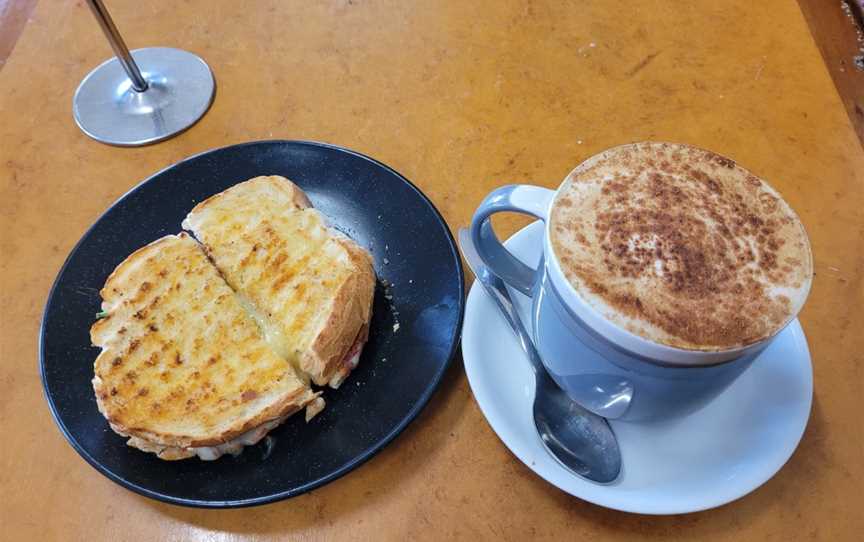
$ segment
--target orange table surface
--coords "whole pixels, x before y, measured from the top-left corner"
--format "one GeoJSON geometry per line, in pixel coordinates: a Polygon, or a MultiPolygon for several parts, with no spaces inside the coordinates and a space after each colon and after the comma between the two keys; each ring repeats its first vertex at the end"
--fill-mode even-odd
{"type": "MultiPolygon", "coordinates": [[[[861,540],[864,532],[864,218],[864,155],[795,0],[642,1],[523,2],[235,1],[140,2],[116,0],[108,4],[131,47],[176,45],[202,55],[212,67],[219,85],[214,105],[201,122],[177,138],[150,147],[127,149],[104,146],[85,137],[72,122],[71,99],[79,80],[111,53],[84,1],[42,0],[0,76],[0,409],[4,438],[0,453],[0,540],[141,540],[336,539],[356,540],[557,538],[583,540],[861,540]],[[148,175],[193,153],[238,142],[274,138],[321,140],[349,147],[384,161],[411,179],[434,201],[453,229],[465,224],[482,197],[498,184],[528,182],[553,187],[580,161],[606,147],[647,139],[687,142],[726,154],[771,182],[799,213],[812,239],[817,276],[801,320],[810,342],[815,372],[815,399],[809,425],[799,449],[777,476],[750,495],[718,509],[684,516],[652,517],[613,512],[569,496],[541,480],[511,454],[491,430],[472,398],[459,357],[422,415],[378,456],[338,481],[294,499],[257,508],[221,511],[187,509],[150,501],[113,484],[81,460],[56,429],[42,395],[37,355],[39,321],[49,288],[66,255],[89,225],[117,198],[148,175]]],[[[524,221],[501,220],[502,231],[512,231],[524,221]]]]}

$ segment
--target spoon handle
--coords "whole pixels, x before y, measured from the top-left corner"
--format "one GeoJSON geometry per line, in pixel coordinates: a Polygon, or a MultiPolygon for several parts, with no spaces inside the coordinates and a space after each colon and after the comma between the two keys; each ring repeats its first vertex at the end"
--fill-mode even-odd
{"type": "Polygon", "coordinates": [[[466,229],[459,229],[459,243],[466,261],[473,272],[477,280],[497,304],[509,325],[515,333],[522,349],[529,359],[532,369],[537,377],[548,377],[547,373],[533,344],[531,337],[523,324],[505,284],[497,277],[491,274],[482,262],[474,246],[469,233],[466,229]]]}

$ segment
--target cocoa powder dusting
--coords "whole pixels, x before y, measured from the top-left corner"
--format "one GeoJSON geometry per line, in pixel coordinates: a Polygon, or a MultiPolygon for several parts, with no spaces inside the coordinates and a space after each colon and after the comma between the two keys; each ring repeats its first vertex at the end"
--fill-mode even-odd
{"type": "Polygon", "coordinates": [[[625,318],[632,330],[650,334],[649,339],[688,349],[720,349],[749,344],[777,332],[799,309],[813,273],[808,241],[797,217],[767,184],[738,166],[734,161],[704,150],[673,144],[636,144],[612,149],[577,168],[562,186],[552,212],[552,243],[569,281],[579,290],[584,287],[625,318]],[[778,293],[792,291],[792,297],[778,293]]]}

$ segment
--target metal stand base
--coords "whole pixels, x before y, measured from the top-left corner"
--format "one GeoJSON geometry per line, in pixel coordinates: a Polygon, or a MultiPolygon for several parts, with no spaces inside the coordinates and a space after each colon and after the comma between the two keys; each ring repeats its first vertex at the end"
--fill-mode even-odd
{"type": "Polygon", "coordinates": [[[73,100],[73,112],[76,123],[87,135],[100,142],[120,146],[142,146],[167,139],[189,128],[203,116],[212,102],[215,90],[215,80],[209,67],[200,57],[188,52],[171,48],[154,47],[135,50],[131,53],[149,87],[141,92],[134,90],[132,82],[116,57],[106,61],[87,75],[78,87],[73,100]]]}

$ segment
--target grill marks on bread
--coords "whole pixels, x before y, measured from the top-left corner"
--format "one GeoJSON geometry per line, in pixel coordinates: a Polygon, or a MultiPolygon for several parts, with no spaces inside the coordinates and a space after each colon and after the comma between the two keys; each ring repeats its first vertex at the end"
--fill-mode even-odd
{"type": "Polygon", "coordinates": [[[231,290],[210,263],[198,244],[186,235],[164,237],[135,252],[112,273],[102,291],[104,309],[109,311],[109,316],[96,322],[91,329],[92,342],[103,349],[94,364],[94,388],[100,410],[119,433],[182,446],[206,445],[221,442],[262,422],[277,413],[270,411],[273,403],[292,403],[295,410],[315,398],[286,361],[272,352],[262,339],[256,325],[247,315],[231,290]]]}
{"type": "Polygon", "coordinates": [[[352,241],[331,229],[296,186],[284,177],[272,176],[255,178],[234,186],[195,207],[184,222],[184,228],[192,231],[205,247],[209,256],[233,289],[246,299],[274,349],[294,363],[318,385],[339,385],[333,379],[360,329],[370,321],[374,280],[370,256],[352,241]]]}
{"type": "Polygon", "coordinates": [[[375,280],[370,256],[350,240],[332,230],[295,185],[281,177],[262,177],[240,184],[199,204],[182,224],[195,232],[204,243],[203,247],[186,234],[167,236],[135,252],[117,267],[102,290],[104,317],[91,326],[91,341],[103,350],[95,362],[93,383],[99,408],[115,432],[129,437],[129,445],[170,460],[195,456],[212,460],[225,453],[238,453],[244,445],[253,444],[294,412],[305,407],[307,421],[324,407],[324,401],[309,387],[308,380],[337,387],[355,365],[367,333],[375,280]]]}

